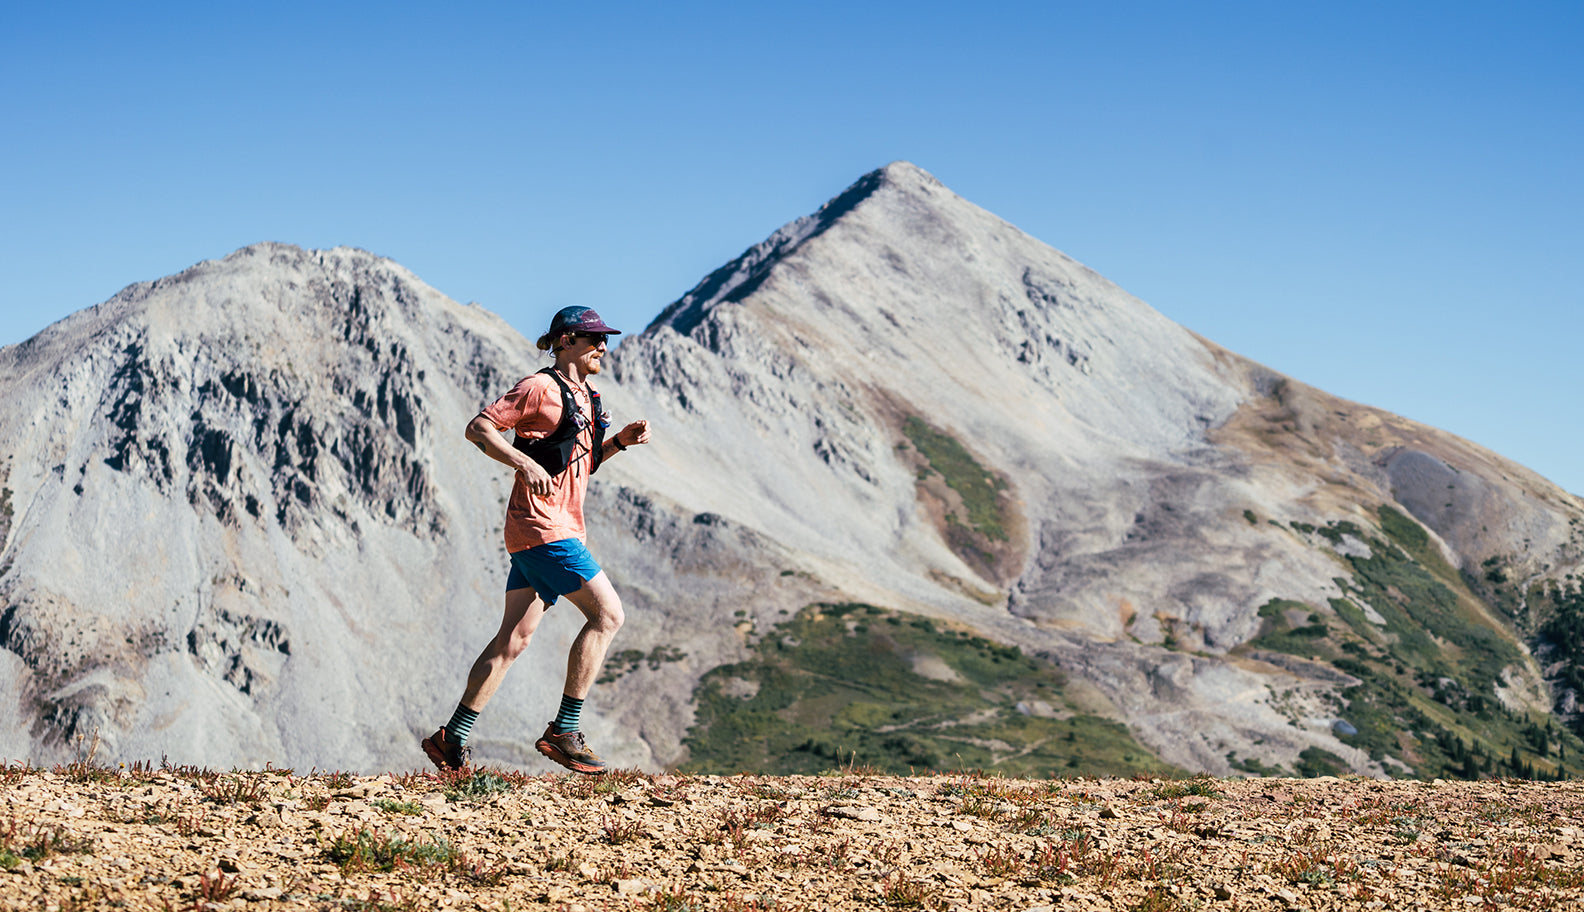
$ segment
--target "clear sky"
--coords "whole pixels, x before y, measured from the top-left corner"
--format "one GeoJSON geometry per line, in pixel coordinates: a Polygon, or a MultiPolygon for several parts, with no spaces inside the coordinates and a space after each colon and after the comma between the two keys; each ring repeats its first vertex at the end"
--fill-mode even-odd
{"type": "Polygon", "coordinates": [[[634,332],[711,270],[876,167],[901,158],[928,169],[955,191],[1097,270],[1191,330],[1308,383],[1464,435],[1584,495],[1584,414],[1575,357],[1584,339],[1584,2],[1309,3],[740,3],[466,3],[66,3],[0,7],[0,344],[12,344],[136,281],[154,279],[258,241],[357,246],[393,258],[451,297],[495,309],[532,337],[557,307],[584,302],[634,332]]]}

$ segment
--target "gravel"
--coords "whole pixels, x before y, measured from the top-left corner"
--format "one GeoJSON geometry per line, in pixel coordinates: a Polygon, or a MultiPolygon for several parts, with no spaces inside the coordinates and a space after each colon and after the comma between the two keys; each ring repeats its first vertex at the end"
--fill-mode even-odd
{"type": "Polygon", "coordinates": [[[448,776],[420,773],[366,777],[284,771],[108,770],[79,765],[47,771],[10,767],[0,783],[6,821],[0,833],[0,907],[54,909],[558,909],[823,909],[827,908],[1172,909],[1572,908],[1584,898],[1584,849],[1579,822],[1584,790],[1579,783],[1385,781],[1364,779],[1014,780],[967,774],[895,778],[850,771],[819,777],[653,775],[621,770],[600,779],[494,770],[448,776]],[[469,787],[472,775],[495,776],[509,785],[503,792],[469,787]]]}

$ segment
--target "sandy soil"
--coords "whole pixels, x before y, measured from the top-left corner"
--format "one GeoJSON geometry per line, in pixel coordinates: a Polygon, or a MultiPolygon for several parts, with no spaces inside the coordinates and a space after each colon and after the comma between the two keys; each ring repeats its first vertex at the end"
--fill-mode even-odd
{"type": "Polygon", "coordinates": [[[896,778],[852,772],[822,777],[709,777],[618,772],[599,778],[483,770],[442,777],[427,773],[362,777],[277,771],[220,773],[186,768],[113,770],[78,764],[49,771],[7,767],[0,782],[0,906],[6,909],[255,910],[555,909],[559,910],[954,909],[1178,909],[1584,909],[1584,783],[1315,780],[1015,780],[969,775],[896,778]]]}

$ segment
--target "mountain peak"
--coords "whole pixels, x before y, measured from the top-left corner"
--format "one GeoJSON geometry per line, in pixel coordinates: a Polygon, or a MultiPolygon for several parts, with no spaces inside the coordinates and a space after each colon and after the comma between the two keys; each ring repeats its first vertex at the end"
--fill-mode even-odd
{"type": "Polygon", "coordinates": [[[897,160],[869,173],[866,178],[876,177],[885,182],[903,185],[923,185],[944,188],[943,184],[928,171],[917,165],[905,160],[897,160]]]}
{"type": "Polygon", "coordinates": [[[733,260],[714,271],[685,295],[664,309],[649,326],[650,331],[666,324],[684,335],[690,333],[714,307],[722,303],[740,302],[756,290],[777,262],[788,256],[804,244],[824,233],[867,201],[887,190],[910,193],[946,190],[944,185],[925,170],[909,162],[898,160],[865,174],[814,212],[789,223],[733,260]]]}

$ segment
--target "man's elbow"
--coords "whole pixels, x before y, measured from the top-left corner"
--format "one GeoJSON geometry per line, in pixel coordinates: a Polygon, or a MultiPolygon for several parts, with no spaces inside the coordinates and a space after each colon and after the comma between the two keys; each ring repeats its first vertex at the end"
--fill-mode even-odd
{"type": "Polygon", "coordinates": [[[465,429],[464,436],[470,442],[477,444],[482,444],[485,439],[481,422],[487,421],[482,414],[471,419],[465,429]]]}

